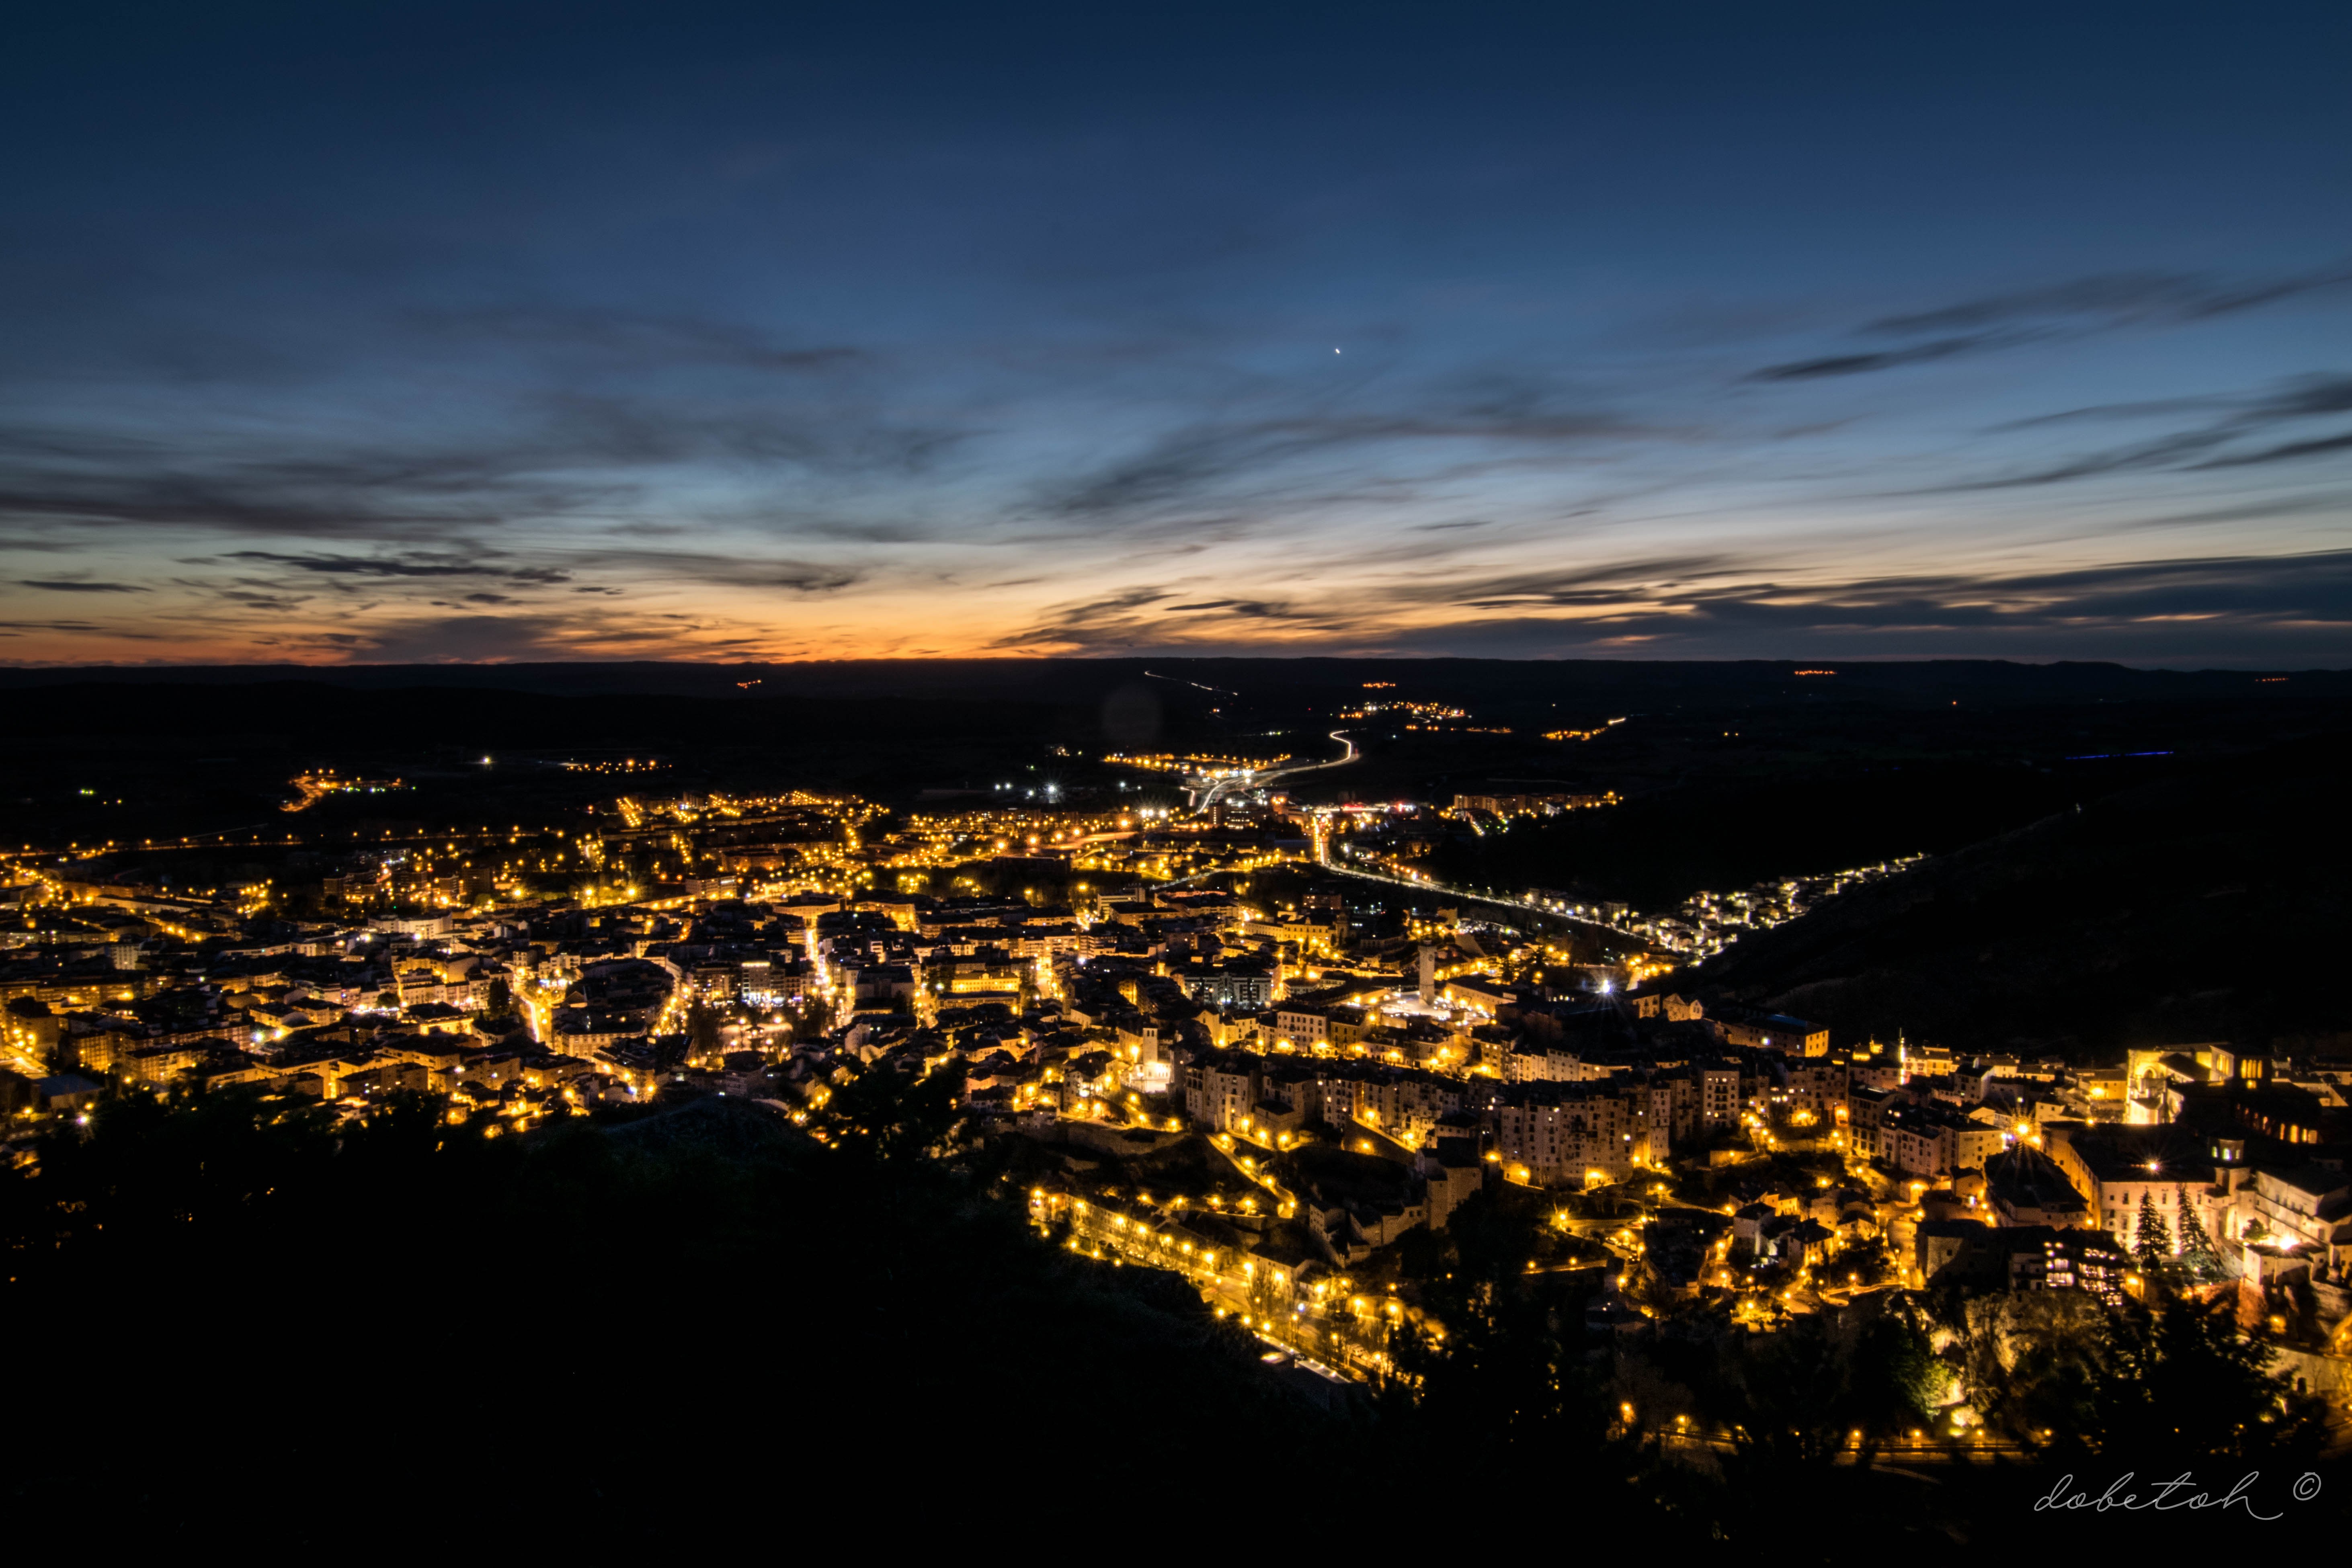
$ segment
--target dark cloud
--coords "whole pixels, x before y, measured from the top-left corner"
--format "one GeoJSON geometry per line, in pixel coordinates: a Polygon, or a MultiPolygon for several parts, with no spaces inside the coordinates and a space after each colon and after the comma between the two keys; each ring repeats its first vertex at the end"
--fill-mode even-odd
{"type": "Polygon", "coordinates": [[[218,597],[247,608],[278,613],[292,612],[310,601],[298,597],[289,597],[245,588],[229,588],[218,591],[218,597]]]}
{"type": "Polygon", "coordinates": [[[2214,469],[2302,459],[2352,450],[2352,432],[2319,438],[2282,444],[2254,451],[2228,455],[2192,465],[2197,469],[2214,469]]]}
{"type": "Polygon", "coordinates": [[[2079,408],[2010,426],[2011,429],[2083,420],[2155,417],[2187,411],[2221,411],[2191,426],[2135,443],[2080,454],[2022,471],[1938,488],[1984,489],[2047,485],[2125,471],[2171,468],[2210,470],[2323,458],[2352,448],[2352,436],[2338,433],[2233,451],[2221,449],[2284,424],[2352,413],[2352,377],[2336,374],[2310,374],[2289,379],[2266,391],[2249,395],[2208,396],[2079,408]]]}
{"type": "Polygon", "coordinates": [[[1894,335],[1977,328],[2012,321],[2084,319],[2118,324],[2149,319],[2180,321],[2206,319],[2264,306],[2294,296],[2352,283],[2352,267],[2336,266],[2269,279],[2227,281],[2199,274],[2151,272],[2106,274],[1969,300],[1932,310],[1885,317],[1867,325],[1866,331],[1894,335]]]}
{"type": "Polygon", "coordinates": [[[2352,626],[2352,551],[2279,557],[2218,557],[2135,563],[2056,573],[1994,576],[1960,574],[1867,579],[1822,586],[1758,584],[1736,587],[1653,590],[1671,613],[1697,615],[1712,620],[1804,628],[1956,628],[2000,626],[2054,626],[2099,620],[2110,622],[2231,616],[2289,616],[2352,626]]]}
{"type": "Polygon", "coordinates": [[[1168,589],[1139,587],[1100,599],[1062,606],[1055,613],[1057,619],[1074,624],[1103,618],[1159,603],[1174,596],[1168,589]]]}
{"type": "Polygon", "coordinates": [[[567,581],[570,574],[546,568],[517,568],[476,558],[431,553],[361,557],[324,554],[298,555],[250,550],[228,552],[226,559],[263,563],[301,572],[326,575],[404,578],[497,577],[520,582],[551,584],[567,581]]]}
{"type": "Polygon", "coordinates": [[[1265,619],[1287,618],[1294,613],[1287,605],[1265,601],[1226,599],[1171,605],[1166,608],[1169,613],[1220,611],[1241,617],[1265,619]]]}
{"type": "Polygon", "coordinates": [[[808,595],[833,593],[849,587],[861,580],[861,574],[850,569],[816,566],[772,566],[747,571],[735,581],[746,587],[780,589],[789,592],[808,595]]]}
{"type": "Polygon", "coordinates": [[[865,580],[866,574],[856,567],[790,560],[751,558],[708,552],[585,547],[577,557],[583,569],[597,568],[654,581],[689,583],[736,587],[771,588],[805,595],[834,593],[865,580]]]}
{"type": "Polygon", "coordinates": [[[618,658],[690,657],[698,650],[743,646],[740,637],[707,637],[709,630],[692,617],[620,617],[602,613],[578,619],[562,615],[527,612],[486,613],[449,605],[457,614],[412,616],[352,630],[286,632],[276,642],[292,652],[365,662],[457,662],[618,658]]]}
{"type": "Polygon", "coordinates": [[[1748,380],[1761,382],[1801,381],[1853,375],[1939,360],[1996,345],[2022,340],[2016,334],[1982,333],[1966,337],[1943,339],[1889,350],[1836,354],[1765,367],[1749,374],[1748,380]]]}
{"type": "Polygon", "coordinates": [[[1950,488],[1987,489],[2046,485],[2130,470],[2168,468],[2211,450],[2232,437],[2229,430],[2204,430],[2185,432],[2127,447],[2085,454],[2039,468],[1999,478],[1966,482],[1950,488]]]}
{"type": "Polygon", "coordinates": [[[2216,395],[2091,405],[2010,421],[1990,428],[1998,432],[2008,432],[2074,422],[2155,417],[2185,413],[2223,412],[2245,425],[2352,412],[2352,375],[2322,372],[2287,378],[2267,392],[2246,395],[2216,395]]]}
{"type": "Polygon", "coordinates": [[[1243,642],[1270,630],[1284,639],[1305,637],[1344,637],[1355,629],[1352,618],[1273,601],[1232,598],[1167,604],[1175,595],[1167,589],[1140,586],[1101,599],[1055,607],[1041,621],[998,639],[993,646],[1008,649],[1108,652],[1158,646],[1177,647],[1205,636],[1243,642]],[[1169,622],[1161,617],[1177,615],[1207,617],[1206,621],[1169,622]]]}
{"type": "Polygon", "coordinates": [[[743,524],[762,528],[763,531],[786,532],[803,538],[884,545],[928,542],[939,537],[939,529],[903,522],[885,522],[839,519],[773,517],[730,520],[743,524]]]}
{"type": "Polygon", "coordinates": [[[2254,521],[2323,514],[2352,518],[2352,491],[2338,489],[2284,494],[2262,494],[2187,511],[2158,512],[2118,524],[2119,531],[2139,531],[2195,527],[2209,524],[2254,521]]]}
{"type": "Polygon", "coordinates": [[[62,580],[18,580],[21,586],[53,592],[79,593],[145,593],[151,590],[138,585],[107,582],[62,580]]]}
{"type": "Polygon", "coordinates": [[[2143,324],[2181,324],[2252,310],[2295,297],[2352,284],[2352,267],[2335,266],[2274,279],[2231,282],[2204,275],[2179,273],[2116,273],[1974,299],[1937,309],[1882,317],[1860,328],[1861,336],[1919,341],[1832,353],[1764,367],[1748,374],[1750,382],[1790,382],[1864,374],[1955,357],[2099,333],[2143,324]]]}
{"type": "Polygon", "coordinates": [[[2291,379],[2275,392],[2257,401],[2249,413],[2269,418],[2290,418],[2347,413],[2352,413],[2352,374],[2312,374],[2291,379]]]}
{"type": "Polygon", "coordinates": [[[299,451],[224,453],[164,443],[76,438],[37,444],[0,444],[0,517],[23,524],[205,530],[257,536],[306,537],[428,535],[495,525],[511,515],[565,511],[588,503],[591,490],[533,479],[528,454],[427,450],[401,455],[299,451]]]}
{"type": "Polygon", "coordinates": [[[100,634],[108,637],[146,641],[169,640],[162,634],[74,620],[56,620],[36,621],[10,620],[0,622],[0,628],[14,633],[42,631],[80,634],[100,634]]]}

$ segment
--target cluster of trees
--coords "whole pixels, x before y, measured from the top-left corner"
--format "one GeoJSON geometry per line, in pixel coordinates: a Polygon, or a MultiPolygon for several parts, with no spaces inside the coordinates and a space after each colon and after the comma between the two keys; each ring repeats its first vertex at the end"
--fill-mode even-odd
{"type": "Polygon", "coordinates": [[[2180,1188],[2176,1190],[2175,1212],[2181,1217],[2177,1238],[2150,1191],[2143,1191],[2130,1239],[2131,1249],[2144,1274],[2177,1282],[2183,1279],[2206,1285],[2224,1279],[2231,1269],[2180,1188]]]}

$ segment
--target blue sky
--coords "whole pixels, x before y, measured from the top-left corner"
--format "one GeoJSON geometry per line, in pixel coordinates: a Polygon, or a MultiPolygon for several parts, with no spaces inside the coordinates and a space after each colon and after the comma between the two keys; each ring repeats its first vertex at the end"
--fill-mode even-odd
{"type": "Polygon", "coordinates": [[[2343,665],[2352,652],[2352,15],[2340,7],[60,7],[16,20],[0,67],[0,124],[16,151],[0,223],[0,658],[25,662],[826,657],[1160,650],[1566,656],[2088,658],[2175,665],[2343,665]]]}

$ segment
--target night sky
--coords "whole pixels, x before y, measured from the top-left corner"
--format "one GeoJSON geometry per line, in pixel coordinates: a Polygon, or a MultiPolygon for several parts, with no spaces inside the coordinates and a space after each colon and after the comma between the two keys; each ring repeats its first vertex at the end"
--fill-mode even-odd
{"type": "Polygon", "coordinates": [[[2315,5],[1349,6],[18,6],[0,46],[0,661],[845,658],[1153,651],[1589,657],[1997,657],[2291,668],[2352,663],[2352,7],[2315,5]]]}

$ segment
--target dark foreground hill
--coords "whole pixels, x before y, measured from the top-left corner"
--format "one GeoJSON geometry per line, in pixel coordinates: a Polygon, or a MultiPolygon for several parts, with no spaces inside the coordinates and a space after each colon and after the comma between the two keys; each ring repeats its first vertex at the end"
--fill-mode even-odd
{"type": "Polygon", "coordinates": [[[174,1108],[135,1098],[109,1102],[92,1137],[51,1141],[37,1174],[0,1173],[10,1321],[25,1347],[12,1373],[5,1489],[16,1520],[77,1519],[102,1493],[108,1537],[243,1542],[338,1553],[391,1538],[590,1543],[734,1538],[743,1530],[864,1529],[877,1546],[912,1526],[996,1511],[1055,1469],[1227,1446],[1236,1435],[1335,1457],[1345,1426],[1305,1404],[1174,1275],[1082,1263],[1025,1232],[1018,1209],[921,1160],[863,1160],[825,1151],[763,1112],[710,1099],[622,1128],[569,1127],[520,1141],[448,1125],[436,1102],[338,1129],[331,1113],[226,1095],[174,1108]]]}
{"type": "Polygon", "coordinates": [[[1844,897],[1799,922],[1746,939],[1703,968],[1703,977],[1732,993],[1828,1022],[1845,1038],[1909,1037],[1958,1047],[2099,1055],[2127,1046],[2216,1040],[2292,1046],[2352,1037],[2352,992],[2345,988],[2342,948],[2352,910],[2352,838],[2342,807],[2352,741],[2336,737],[2201,764],[2166,779],[2085,803],[1844,897]]]}
{"type": "MultiPolygon", "coordinates": [[[[1578,1296],[1556,1300],[1494,1194],[1460,1211],[1426,1294],[1449,1332],[1394,1342],[1418,1384],[1336,1412],[1307,1401],[1172,1276],[1087,1263],[1028,1233],[984,1146],[935,1161],[956,1079],[937,1094],[845,1085],[833,1149],[730,1100],[708,1099],[617,1127],[572,1121],[518,1139],[420,1098],[345,1123],[329,1107],[240,1094],[102,1101],[93,1127],[45,1139],[37,1168],[0,1173],[0,1240],[12,1357],[0,1436],[0,1494],[19,1547],[206,1548],[271,1561],[527,1553],[523,1560],[786,1558],[793,1546],[893,1562],[946,1545],[960,1559],[1064,1541],[1143,1561],[1277,1542],[1457,1549],[1465,1530],[1636,1532],[1671,1555],[1841,1562],[1865,1538],[1906,1564],[1974,1561],[2063,1475],[2130,1469],[2227,1479],[2265,1465],[2277,1493],[2311,1461],[2317,1430],[2210,1313],[2066,1315],[2071,1350],[2037,1373],[1984,1381],[2004,1429],[2064,1435],[2030,1463],[1918,1470],[1844,1465],[1853,1433],[1880,1447],[1930,1421],[1945,1365],[1929,1352],[1935,1311],[1966,1331],[1966,1307],[1877,1297],[1759,1341],[1717,1307],[1683,1310],[1646,1353],[1587,1338],[1578,1296]],[[1675,1459],[1620,1426],[1636,1398],[1653,1424],[1675,1410],[1737,1441],[1675,1459]],[[1840,1527],[1790,1531],[1792,1501],[1840,1527]],[[2164,1442],[2147,1442],[2152,1405],[2171,1419],[2164,1442]]],[[[2168,1544],[2216,1544],[2241,1519],[2166,1521],[2168,1544]]],[[[2326,1503],[2297,1521],[2341,1534],[2333,1468],[2326,1503]]]]}

